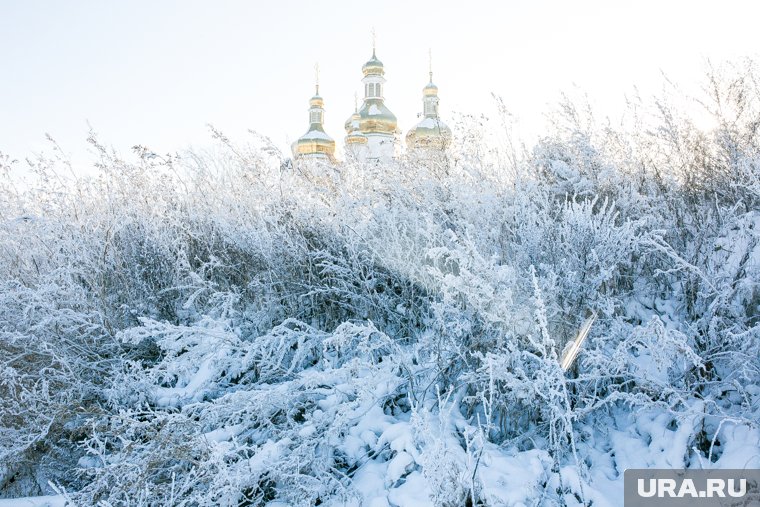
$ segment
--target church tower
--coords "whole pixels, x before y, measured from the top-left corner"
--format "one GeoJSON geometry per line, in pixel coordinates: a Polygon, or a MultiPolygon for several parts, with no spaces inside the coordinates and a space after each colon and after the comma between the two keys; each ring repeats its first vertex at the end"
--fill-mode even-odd
{"type": "Polygon", "coordinates": [[[432,81],[432,62],[429,68],[429,82],[423,89],[423,119],[407,133],[406,142],[409,150],[421,154],[428,154],[443,153],[450,145],[452,134],[448,126],[440,120],[438,108],[439,103],[438,88],[432,81]]]}
{"type": "Polygon", "coordinates": [[[398,135],[396,116],[387,108],[384,102],[383,90],[385,82],[383,64],[376,56],[375,48],[373,47],[372,58],[362,66],[364,90],[365,94],[361,108],[346,122],[347,139],[357,132],[366,137],[366,160],[373,161],[386,161],[394,158],[396,150],[398,135]],[[358,130],[353,126],[358,119],[358,130]]]}
{"type": "Polygon", "coordinates": [[[335,162],[334,151],[335,153],[335,141],[325,132],[323,127],[324,119],[324,102],[322,98],[319,94],[319,89],[318,68],[317,67],[316,88],[315,94],[310,100],[309,117],[310,125],[307,132],[292,144],[292,150],[295,161],[304,160],[314,160],[326,162],[331,164],[335,162]]]}

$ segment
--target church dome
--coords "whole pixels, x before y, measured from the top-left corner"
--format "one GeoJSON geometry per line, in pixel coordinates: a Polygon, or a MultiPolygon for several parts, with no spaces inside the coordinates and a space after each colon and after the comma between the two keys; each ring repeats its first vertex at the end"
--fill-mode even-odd
{"type": "Polygon", "coordinates": [[[335,145],[335,141],[319,126],[312,125],[308,131],[295,142],[293,143],[292,148],[293,154],[297,157],[305,155],[324,155],[329,158],[334,157],[335,145]]]}
{"type": "Polygon", "coordinates": [[[408,132],[406,138],[407,146],[415,148],[427,148],[446,149],[451,141],[452,133],[449,127],[438,118],[426,117],[408,132]]]}
{"type": "Polygon", "coordinates": [[[361,108],[358,112],[359,118],[359,127],[362,133],[384,133],[391,134],[397,131],[397,118],[385,105],[382,99],[376,98],[366,98],[361,108]]]}
{"type": "Polygon", "coordinates": [[[366,144],[368,141],[366,136],[361,132],[360,123],[361,117],[357,110],[346,122],[345,127],[348,134],[345,139],[346,144],[366,144]]]}
{"type": "Polygon", "coordinates": [[[371,59],[364,64],[362,68],[362,71],[365,77],[369,75],[378,75],[382,76],[384,73],[384,67],[382,62],[376,57],[374,49],[371,59]]]}
{"type": "Polygon", "coordinates": [[[317,94],[316,94],[310,99],[309,103],[311,107],[315,107],[322,108],[324,107],[324,102],[322,97],[317,94]]]}
{"type": "Polygon", "coordinates": [[[423,89],[423,96],[437,96],[438,92],[438,88],[431,80],[423,89]]]}

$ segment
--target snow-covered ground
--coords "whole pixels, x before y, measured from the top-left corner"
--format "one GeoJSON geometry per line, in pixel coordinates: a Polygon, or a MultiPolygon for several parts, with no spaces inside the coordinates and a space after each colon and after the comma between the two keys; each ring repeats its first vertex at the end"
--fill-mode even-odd
{"type": "Polygon", "coordinates": [[[12,499],[0,499],[0,507],[65,507],[66,503],[64,496],[60,495],[48,495],[46,496],[31,497],[12,499]]]}

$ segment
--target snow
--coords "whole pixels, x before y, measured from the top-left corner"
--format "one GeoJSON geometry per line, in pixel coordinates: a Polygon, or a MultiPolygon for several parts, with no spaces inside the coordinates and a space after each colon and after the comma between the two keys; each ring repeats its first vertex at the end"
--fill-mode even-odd
{"type": "Polygon", "coordinates": [[[409,474],[401,485],[391,490],[388,494],[388,499],[391,504],[401,507],[433,507],[434,505],[431,499],[431,492],[429,487],[423,476],[420,472],[416,471],[409,474]]]}
{"type": "Polygon", "coordinates": [[[229,440],[240,433],[245,429],[245,424],[239,424],[232,426],[228,427],[218,428],[204,434],[204,437],[210,442],[223,442],[229,440]]]}
{"type": "Polygon", "coordinates": [[[444,123],[439,119],[426,117],[417,124],[417,127],[429,129],[437,129],[446,127],[444,123]]]}
{"type": "Polygon", "coordinates": [[[254,476],[262,474],[267,470],[268,464],[282,457],[291,443],[289,439],[284,439],[276,442],[269,440],[257,450],[254,456],[248,460],[248,469],[254,476]]]}
{"type": "Polygon", "coordinates": [[[546,469],[550,464],[550,459],[547,454],[537,450],[527,452],[515,453],[511,455],[493,446],[489,446],[484,450],[481,460],[478,475],[482,483],[485,497],[494,505],[511,505],[530,504],[539,489],[539,484],[546,473],[546,469]]]}
{"type": "Polygon", "coordinates": [[[64,507],[68,505],[63,495],[50,495],[46,496],[30,497],[14,499],[0,499],[0,507],[64,507]]]}
{"type": "Polygon", "coordinates": [[[328,141],[332,141],[333,139],[323,131],[317,130],[310,130],[305,134],[301,137],[308,139],[315,139],[328,141]]]}
{"type": "Polygon", "coordinates": [[[361,492],[363,499],[362,504],[388,505],[388,492],[385,483],[385,471],[386,467],[384,463],[374,461],[370,461],[360,468],[354,476],[353,483],[357,486],[357,490],[361,492]]]}
{"type": "Polygon", "coordinates": [[[405,475],[409,472],[414,462],[414,460],[410,454],[403,451],[396,454],[396,456],[389,461],[386,476],[386,483],[389,487],[394,484],[405,475]]]}
{"type": "Polygon", "coordinates": [[[718,436],[722,435],[723,447],[721,456],[712,466],[716,469],[756,469],[760,468],[760,431],[757,427],[751,428],[744,424],[739,424],[730,421],[721,425],[721,431],[718,436]]]}
{"type": "Polygon", "coordinates": [[[411,426],[406,422],[402,421],[391,425],[381,434],[377,444],[379,446],[389,444],[390,449],[397,452],[405,451],[416,454],[416,449],[411,426]]]}
{"type": "Polygon", "coordinates": [[[465,120],[446,165],[430,159],[340,165],[329,177],[291,168],[262,138],[263,148],[220,146],[221,151],[165,160],[157,155],[132,161],[103,150],[99,177],[65,183],[66,165],[52,177],[57,158],[39,162],[40,184],[23,196],[1,182],[0,216],[35,218],[0,220],[0,423],[0,497],[0,506],[64,505],[63,496],[25,497],[65,489],[78,505],[194,505],[343,506],[506,505],[620,505],[626,468],[760,468],[760,296],[760,189],[755,128],[758,123],[724,122],[751,135],[691,131],[692,124],[666,114],[667,122],[630,132],[572,124],[548,133],[522,157],[497,139],[505,129],[482,117],[465,120]],[[695,153],[724,154],[726,139],[736,140],[730,157],[708,157],[710,164],[677,147],[699,145],[695,153]],[[561,363],[562,352],[581,331],[571,362],[561,363]]]}

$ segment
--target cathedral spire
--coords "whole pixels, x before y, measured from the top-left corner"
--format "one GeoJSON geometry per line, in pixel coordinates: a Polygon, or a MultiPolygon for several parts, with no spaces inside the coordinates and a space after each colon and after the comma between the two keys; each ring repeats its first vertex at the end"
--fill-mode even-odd
{"type": "Polygon", "coordinates": [[[360,116],[358,108],[358,97],[356,93],[354,95],[354,112],[345,124],[347,135],[345,138],[346,152],[356,158],[361,158],[365,153],[368,140],[366,136],[361,132],[360,127],[361,116],[360,116]]]}
{"type": "Polygon", "coordinates": [[[433,82],[432,77],[432,51],[429,50],[428,72],[429,76],[429,82],[423,89],[423,120],[408,132],[406,138],[408,147],[412,149],[421,148],[431,148],[444,151],[450,142],[451,136],[451,130],[440,120],[438,107],[439,103],[438,88],[433,82]]]}
{"type": "Polygon", "coordinates": [[[429,65],[429,82],[432,83],[432,78],[433,74],[432,69],[432,50],[430,47],[428,53],[429,65]]]}
{"type": "Polygon", "coordinates": [[[346,140],[348,146],[349,140],[358,140],[357,133],[364,137],[362,144],[366,144],[366,158],[371,160],[392,159],[395,155],[397,140],[397,119],[385,104],[384,99],[385,71],[383,63],[377,58],[375,33],[373,28],[373,43],[372,56],[362,67],[364,91],[364,97],[360,107],[345,123],[346,130],[349,135],[346,140]]]}
{"type": "Polygon", "coordinates": [[[432,75],[433,77],[432,64],[432,50],[429,48],[429,82],[423,89],[423,113],[426,118],[438,118],[438,105],[439,101],[438,94],[438,87],[433,82],[432,75]]]}
{"type": "Polygon", "coordinates": [[[319,67],[317,63],[315,66],[315,94],[309,101],[309,130],[292,145],[293,154],[295,159],[308,158],[323,159],[334,162],[335,141],[324,131],[324,102],[322,98],[319,94],[319,67]]]}
{"type": "Polygon", "coordinates": [[[315,65],[315,95],[319,97],[319,65],[317,62],[315,65]]]}

